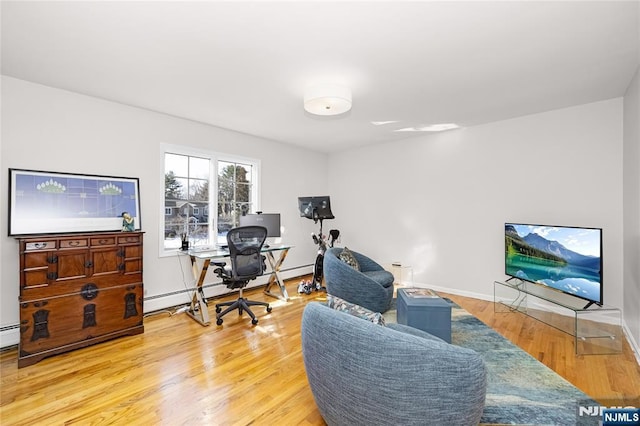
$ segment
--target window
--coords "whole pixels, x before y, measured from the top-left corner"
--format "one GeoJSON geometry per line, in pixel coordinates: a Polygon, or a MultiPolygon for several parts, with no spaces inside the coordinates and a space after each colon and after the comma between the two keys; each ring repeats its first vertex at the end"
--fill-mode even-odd
{"type": "Polygon", "coordinates": [[[224,239],[228,230],[238,225],[240,215],[253,212],[257,205],[259,161],[255,160],[234,158],[217,153],[191,150],[183,147],[164,145],[162,153],[164,186],[164,200],[162,222],[164,237],[161,247],[161,253],[180,248],[182,238],[188,238],[190,245],[197,247],[214,244],[220,239],[224,239]],[[211,211],[217,211],[216,217],[208,216],[211,211]]]}

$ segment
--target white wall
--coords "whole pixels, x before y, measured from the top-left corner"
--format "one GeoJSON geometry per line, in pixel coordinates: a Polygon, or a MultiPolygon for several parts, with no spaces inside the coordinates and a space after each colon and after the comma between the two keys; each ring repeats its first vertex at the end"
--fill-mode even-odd
{"type": "Polygon", "coordinates": [[[382,262],[397,260],[413,266],[415,284],[450,289],[458,293],[493,299],[493,280],[504,278],[504,222],[516,222],[595,227],[604,227],[604,261],[605,303],[618,307],[623,305],[622,225],[622,99],[618,98],[439,134],[429,135],[329,155],[329,184],[336,227],[343,233],[342,244],[365,253],[382,262]]]}
{"type": "MultiPolygon", "coordinates": [[[[298,217],[297,196],[325,194],[327,189],[327,156],[276,142],[173,117],[2,76],[2,134],[0,186],[0,199],[7,200],[7,168],[16,168],[135,177],[140,179],[142,226],[145,232],[144,269],[145,296],[152,299],[145,303],[145,312],[189,301],[187,293],[172,297],[154,297],[185,289],[178,257],[158,258],[158,234],[162,197],[160,143],[181,145],[261,159],[261,207],[264,212],[281,212],[283,225],[286,229],[283,239],[294,246],[283,265],[284,269],[314,263],[315,248],[309,234],[316,229],[311,221],[298,217]]],[[[0,225],[1,257],[0,328],[15,326],[18,322],[19,268],[17,242],[7,235],[7,203],[1,202],[2,219],[0,225]]],[[[308,267],[287,274],[293,276],[311,271],[308,267]]],[[[18,342],[2,340],[1,346],[18,342]]],[[[185,268],[187,279],[191,279],[190,270],[185,268]]]]}
{"type": "Polygon", "coordinates": [[[639,67],[624,97],[624,161],[623,165],[624,175],[624,315],[627,326],[637,345],[640,346],[640,298],[640,69],[639,67]]]}

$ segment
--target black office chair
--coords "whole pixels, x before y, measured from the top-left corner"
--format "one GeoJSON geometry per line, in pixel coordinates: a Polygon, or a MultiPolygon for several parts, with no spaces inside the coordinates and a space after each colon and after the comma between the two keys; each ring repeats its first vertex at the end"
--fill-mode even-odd
{"type": "Polygon", "coordinates": [[[217,267],[214,271],[229,289],[239,289],[239,296],[237,300],[215,304],[217,325],[222,325],[223,321],[222,317],[233,310],[238,308],[238,313],[246,312],[252,317],[252,324],[257,325],[258,321],[249,306],[266,306],[266,311],[271,313],[272,309],[267,302],[250,301],[243,297],[243,289],[250,281],[263,274],[266,267],[265,262],[265,257],[260,253],[267,236],[267,228],[260,226],[246,226],[233,228],[227,233],[227,242],[230,256],[231,266],[223,262],[213,262],[217,267]],[[227,307],[223,312],[222,307],[227,307]]]}

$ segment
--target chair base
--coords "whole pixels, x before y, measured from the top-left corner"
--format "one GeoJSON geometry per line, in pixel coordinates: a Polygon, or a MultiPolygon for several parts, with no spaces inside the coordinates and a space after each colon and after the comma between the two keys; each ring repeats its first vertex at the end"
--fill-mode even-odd
{"type": "Polygon", "coordinates": [[[233,301],[219,303],[215,305],[216,315],[216,325],[222,325],[223,321],[222,317],[233,310],[237,309],[240,316],[243,312],[247,312],[251,317],[253,325],[257,324],[258,320],[250,308],[250,306],[265,306],[268,313],[272,312],[272,309],[267,302],[251,301],[243,297],[239,297],[237,300],[233,301]],[[227,307],[223,312],[222,307],[227,307]]]}

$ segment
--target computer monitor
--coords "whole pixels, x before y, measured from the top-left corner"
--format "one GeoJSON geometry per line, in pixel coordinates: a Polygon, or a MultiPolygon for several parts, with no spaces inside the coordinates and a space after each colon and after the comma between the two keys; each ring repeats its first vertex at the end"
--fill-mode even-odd
{"type": "Polygon", "coordinates": [[[301,217],[305,217],[316,221],[320,219],[334,219],[335,216],[331,213],[330,196],[313,196],[311,197],[298,197],[299,212],[301,217]]]}
{"type": "Polygon", "coordinates": [[[280,214],[276,213],[260,213],[258,214],[249,214],[240,216],[239,225],[242,226],[264,226],[267,230],[267,238],[274,238],[281,237],[281,225],[280,214]]]}

